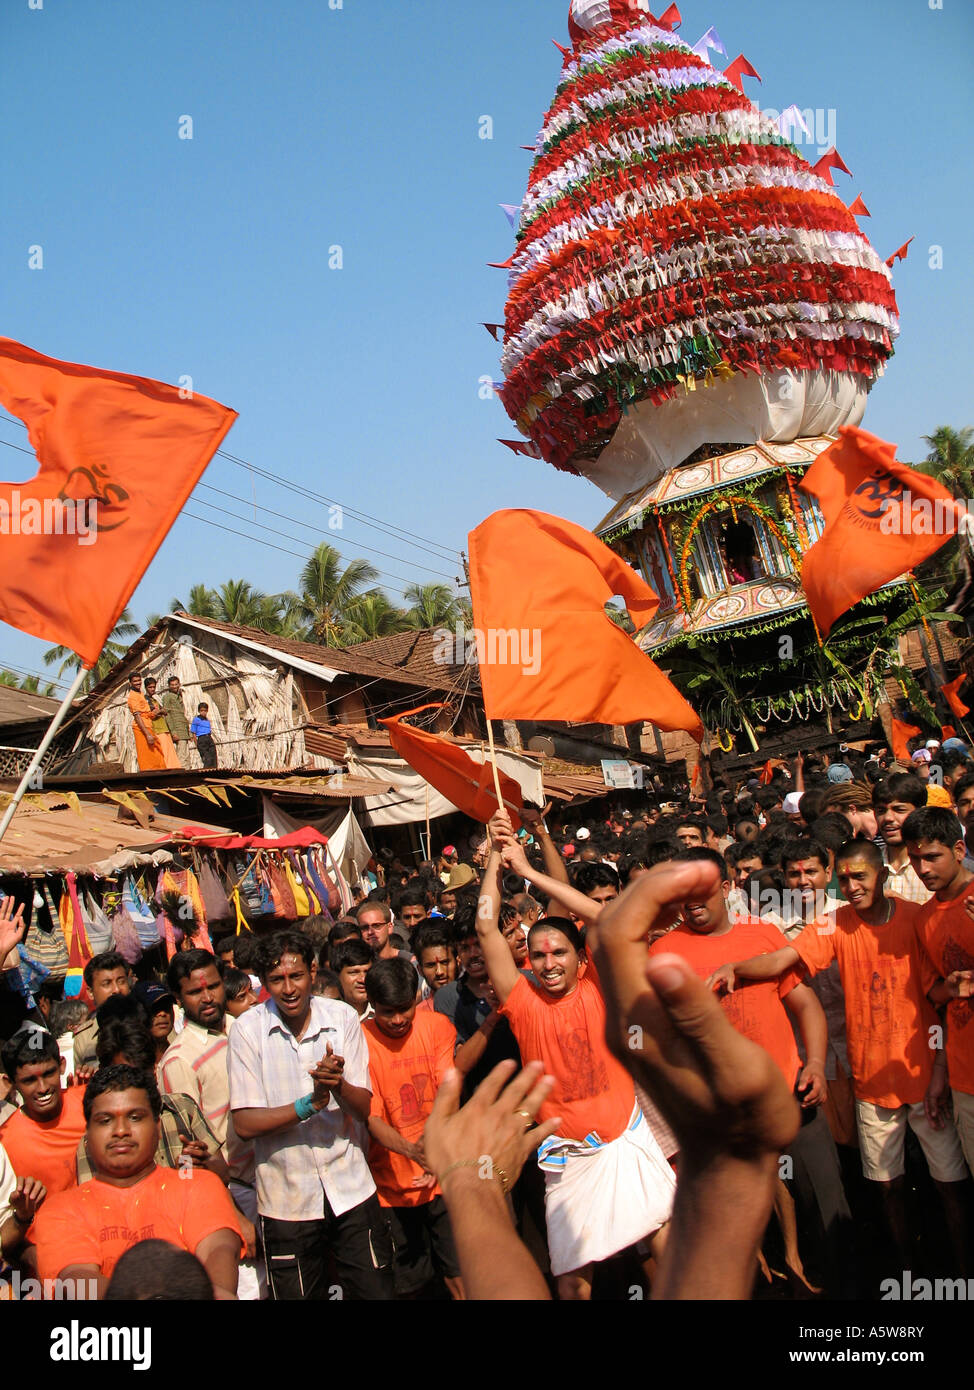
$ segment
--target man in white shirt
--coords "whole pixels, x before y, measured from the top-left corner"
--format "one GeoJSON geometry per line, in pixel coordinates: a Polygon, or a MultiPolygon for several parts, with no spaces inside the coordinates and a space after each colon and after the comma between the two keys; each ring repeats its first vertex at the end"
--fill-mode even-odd
{"type": "Polygon", "coordinates": [[[262,944],[260,974],[271,1001],[245,1012],[238,1020],[229,1038],[230,1105],[237,1134],[254,1140],[257,1196],[272,1297],[279,1300],[327,1299],[339,1296],[328,1283],[328,1250],[334,1255],[341,1298],[392,1300],[391,1242],[366,1159],[366,1125],[371,1106],[367,1046],[355,1011],[345,1003],[311,994],[316,971],[313,945],[301,932],[281,931],[262,944]]]}
{"type": "Polygon", "coordinates": [[[911,773],[895,773],[875,784],[873,791],[873,803],[878,829],[885,842],[888,871],[885,894],[920,904],[927,902],[932,895],[920,880],[910,861],[902,835],[902,826],[913,811],[925,807],[927,803],[927,791],[925,783],[911,773]]]}

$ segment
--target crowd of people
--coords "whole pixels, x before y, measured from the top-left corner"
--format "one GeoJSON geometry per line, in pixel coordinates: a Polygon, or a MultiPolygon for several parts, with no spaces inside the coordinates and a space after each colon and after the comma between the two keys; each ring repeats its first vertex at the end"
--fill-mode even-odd
{"type": "MultiPolygon", "coordinates": [[[[80,1288],[80,1296],[310,1299],[739,1297],[876,1298],[883,1272],[905,1270],[961,1279],[969,1274],[974,1123],[974,858],[974,762],[960,740],[919,749],[907,765],[842,747],[743,779],[714,778],[700,800],[639,797],[596,814],[525,807],[517,821],[500,809],[464,855],[448,844],[436,861],[413,867],[387,852],[353,912],[259,935],[242,932],[172,956],[165,978],[136,980],[122,956],[106,951],[85,965],[86,1001],[49,991],[3,1046],[0,1124],[0,1249],[7,1297],[80,1288]]],[[[0,964],[9,962],[25,927],[9,898],[0,905],[0,964]]]]}

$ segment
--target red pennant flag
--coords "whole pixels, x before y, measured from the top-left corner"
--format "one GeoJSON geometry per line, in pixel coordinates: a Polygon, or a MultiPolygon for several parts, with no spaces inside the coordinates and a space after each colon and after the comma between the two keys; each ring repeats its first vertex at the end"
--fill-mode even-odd
{"type": "Polygon", "coordinates": [[[529,509],[496,512],[469,535],[471,591],[484,703],[488,717],[624,724],[648,719],[663,730],[687,730],[699,741],[703,736],[703,724],[682,695],[626,633],[608,618],[603,606],[615,593],[622,596],[637,630],[651,620],[659,605],[658,595],[618,556],[580,525],[529,509]]]}
{"type": "Polygon", "coordinates": [[[853,215],[870,217],[871,216],[861,196],[858,194],[853,203],[849,205],[849,210],[853,215]]]}
{"type": "Polygon", "coordinates": [[[505,262],[497,263],[486,263],[491,268],[497,268],[510,269],[516,252],[515,250],[505,262]]]}
{"type": "Polygon", "coordinates": [[[682,17],[676,4],[670,4],[659,19],[655,19],[650,15],[651,21],[659,27],[671,30],[672,31],[679,27],[682,21],[682,17]]]}
{"type": "Polygon", "coordinates": [[[772,780],[774,768],[770,759],[764,765],[759,775],[758,780],[760,784],[765,785],[769,784],[772,780]]]}
{"type": "Polygon", "coordinates": [[[916,237],[913,236],[890,256],[885,263],[891,269],[896,260],[906,260],[909,246],[916,237]]]}
{"type": "Polygon", "coordinates": [[[540,459],[541,455],[537,446],[530,442],[515,440],[499,439],[498,441],[510,449],[516,454],[540,459]]]}
{"type": "Polygon", "coordinates": [[[750,76],[762,81],[757,71],[741,53],[724,71],[722,75],[743,93],[743,76],[750,76]]]}
{"type": "MultiPolygon", "coordinates": [[[[491,765],[488,761],[479,764],[461,748],[427,731],[404,725],[401,721],[425,710],[443,708],[443,704],[428,704],[392,717],[379,720],[388,730],[392,746],[408,764],[461,811],[485,825],[498,808],[491,765]]],[[[518,812],[524,802],[524,795],[518,783],[498,770],[502,795],[516,832],[521,824],[518,812]]]]}
{"type": "Polygon", "coordinates": [[[0,402],[28,425],[29,439],[41,464],[36,478],[21,484],[0,484],[0,611],[5,622],[33,635],[71,648],[89,668],[97,662],[108,636],[192,490],[235,419],[237,413],[199,394],[183,400],[178,388],[148,379],[51,359],[9,339],[0,339],[0,402]]]}
{"type": "Polygon", "coordinates": [[[563,65],[567,64],[573,56],[572,51],[562,45],[556,40],[552,39],[552,43],[563,54],[563,65]]]}
{"type": "Polygon", "coordinates": [[[835,147],[831,147],[812,167],[812,173],[824,179],[830,186],[835,186],[830,171],[834,168],[840,169],[851,177],[851,172],[838,154],[835,147]]]}
{"type": "Polygon", "coordinates": [[[495,342],[499,341],[504,332],[504,325],[493,323],[483,323],[483,325],[493,338],[495,342]]]}
{"type": "Polygon", "coordinates": [[[918,736],[921,732],[920,728],[906,723],[893,717],[891,721],[892,731],[892,744],[894,755],[897,760],[909,763],[912,759],[908,746],[909,740],[918,736]]]}
{"type": "Polygon", "coordinates": [[[801,580],[810,608],[823,635],[838,618],[862,598],[904,574],[930,556],[958,531],[959,506],[944,486],[895,459],[895,447],[862,430],[842,426],[839,440],[824,451],[809,469],[799,487],[817,497],[825,520],[825,531],[804,555],[801,580]]]}
{"type": "Polygon", "coordinates": [[[962,719],[970,712],[969,707],[959,698],[959,690],[964,685],[968,678],[966,673],[962,673],[954,680],[941,686],[940,690],[951,710],[958,718],[962,719]]]}
{"type": "Polygon", "coordinates": [[[942,741],[945,741],[949,738],[953,738],[957,737],[955,726],[946,725],[948,726],[941,726],[942,741]]]}
{"type": "Polygon", "coordinates": [[[700,765],[698,760],[698,762],[694,764],[691,775],[691,790],[695,789],[701,777],[700,765]]]}

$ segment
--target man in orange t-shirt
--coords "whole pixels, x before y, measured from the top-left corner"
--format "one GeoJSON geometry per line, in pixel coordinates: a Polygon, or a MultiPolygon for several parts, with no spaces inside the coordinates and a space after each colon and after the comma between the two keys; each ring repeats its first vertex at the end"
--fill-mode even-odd
{"type": "Polygon", "coordinates": [[[97,1177],[44,1203],[35,1221],[39,1276],[42,1280],[93,1281],[102,1297],[114,1268],[123,1253],[143,1239],[163,1239],[194,1254],[206,1268],[217,1298],[236,1297],[238,1262],[244,1249],[237,1214],[223,1183],[208,1171],[194,1167],[191,1181],[184,1181],[180,1171],[158,1168],[154,1160],[158,1140],[161,1099],[152,1076],[128,1066],[118,1065],[100,1069],[86,1090],[84,1101],[88,1149],[97,1177]]]}
{"type": "MultiPolygon", "coordinates": [[[[605,1006],[595,969],[589,962],[577,926],[566,917],[543,918],[530,927],[527,958],[536,983],[521,973],[499,928],[501,891],[501,845],[506,865],[522,873],[525,861],[505,813],[497,813],[489,823],[493,845],[485,872],[476,927],[492,985],[525,1062],[541,1060],[557,1084],[539,1112],[540,1120],[561,1116],[560,1130],[543,1144],[538,1161],[545,1174],[545,1206],[549,1252],[561,1299],[589,1300],[594,1264],[642,1240],[660,1253],[676,1190],[673,1174],[636,1101],[633,1081],[607,1047],[605,1006]]],[[[593,902],[566,885],[558,893],[569,908],[592,921],[593,902]]],[[[589,926],[589,945],[595,941],[596,927],[589,926]]]]}
{"type": "Polygon", "coordinates": [[[55,1039],[44,1029],[27,1024],[2,1049],[3,1068],[20,1096],[21,1108],[0,1127],[0,1137],[15,1173],[20,1177],[32,1176],[43,1184],[49,1196],[77,1185],[76,1149],[85,1129],[82,1087],[61,1088],[61,1077],[65,1064],[55,1039]]]}
{"type": "Polygon", "coordinates": [[[929,807],[913,812],[903,826],[903,836],[913,868],[933,897],[921,907],[916,928],[921,950],[923,986],[933,1007],[946,1013],[945,1067],[936,1067],[931,1090],[934,1105],[945,1104],[948,1075],[956,1126],[969,1170],[974,1171],[974,951],[974,878],[964,866],[966,851],[963,828],[954,813],[943,808],[929,807]]]}
{"type": "Polygon", "coordinates": [[[785,946],[723,968],[714,979],[729,990],[746,981],[772,980],[802,965],[813,975],[836,960],[844,994],[848,1052],[856,1101],[856,1118],[864,1176],[881,1190],[889,1230],[904,1262],[911,1256],[911,1244],[905,1190],[905,1145],[907,1124],[917,1136],[942,1199],[949,1229],[963,1240],[966,1167],[954,1126],[928,1098],[937,1054],[933,1046],[938,1019],[922,988],[921,953],[916,933],[917,919],[926,909],[913,902],[884,894],[888,875],[881,852],[872,841],[854,839],[839,849],[836,860],[840,888],[849,904],[811,924],[785,946]]]}
{"type": "Polygon", "coordinates": [[[455,1029],[446,1017],[431,1010],[417,1012],[418,972],[407,959],[376,960],[365,977],[366,990],[375,1015],[362,1024],[368,1048],[372,1101],[368,1127],[372,1139],[368,1161],[382,1207],[386,1209],[392,1230],[396,1292],[401,1296],[417,1294],[438,1273],[456,1301],[465,1297],[446,1205],[435,1179],[426,1166],[422,1143],[423,1130],[443,1078],[454,1066],[455,1029]]]}
{"type": "MultiPolygon", "coordinates": [[[[788,1151],[789,1168],[781,1169],[775,1191],[775,1209],[785,1245],[785,1261],[794,1278],[812,1289],[815,1285],[805,1272],[805,1261],[810,1254],[816,1277],[828,1284],[830,1296],[839,1297],[848,1271],[845,1248],[851,1217],[845,1196],[837,1152],[822,1108],[827,1092],[825,1069],[828,1036],[826,1018],[818,998],[793,968],[781,978],[749,984],[745,989],[722,996],[721,1003],[736,1029],[772,1055],[802,1105],[803,1125],[788,1151]],[[802,1067],[790,1019],[798,1026],[807,1061],[802,1067]],[[798,1249],[801,1232],[806,1253],[798,1249]]],[[[716,866],[721,880],[709,898],[684,904],[683,923],[655,941],[649,953],[672,952],[683,957],[702,978],[710,977],[728,962],[781,948],[787,941],[778,926],[750,917],[731,922],[726,901],[731,885],[723,856],[705,847],[694,847],[675,853],[673,860],[707,862],[716,866]]]]}

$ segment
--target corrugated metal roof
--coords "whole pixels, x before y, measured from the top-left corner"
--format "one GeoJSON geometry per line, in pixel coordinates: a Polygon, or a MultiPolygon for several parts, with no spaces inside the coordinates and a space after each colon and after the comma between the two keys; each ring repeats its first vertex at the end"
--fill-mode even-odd
{"type": "MultiPolygon", "coordinates": [[[[171,842],[173,836],[185,823],[185,819],[156,813],[147,802],[148,830],[124,816],[119,806],[104,799],[80,801],[80,810],[72,809],[63,795],[49,792],[34,795],[19,806],[0,846],[0,871],[28,873],[82,871],[122,850],[149,851],[171,842]]],[[[213,833],[233,833],[216,826],[206,826],[213,833]]]]}

